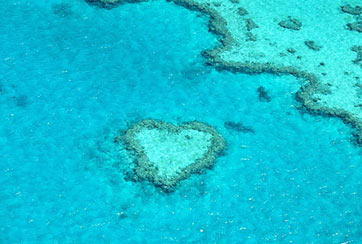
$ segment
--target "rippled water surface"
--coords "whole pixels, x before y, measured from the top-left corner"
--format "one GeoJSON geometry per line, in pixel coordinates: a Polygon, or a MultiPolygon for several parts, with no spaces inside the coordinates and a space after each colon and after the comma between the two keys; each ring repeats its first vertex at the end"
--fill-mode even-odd
{"type": "Polygon", "coordinates": [[[205,66],[201,51],[214,46],[217,40],[207,29],[207,18],[170,3],[156,2],[126,5],[106,11],[80,1],[20,1],[2,1],[0,8],[0,166],[0,243],[297,243],[362,243],[362,158],[362,151],[351,143],[350,129],[337,119],[314,116],[300,112],[293,96],[303,82],[288,76],[234,74],[205,66]],[[228,147],[224,155],[217,160],[213,169],[183,181],[174,193],[166,194],[148,183],[137,183],[124,180],[130,163],[121,147],[113,143],[113,137],[118,131],[143,118],[160,119],[174,124],[195,120],[210,124],[218,130],[227,141],[228,147]],[[259,98],[261,85],[271,99],[259,98]]]}

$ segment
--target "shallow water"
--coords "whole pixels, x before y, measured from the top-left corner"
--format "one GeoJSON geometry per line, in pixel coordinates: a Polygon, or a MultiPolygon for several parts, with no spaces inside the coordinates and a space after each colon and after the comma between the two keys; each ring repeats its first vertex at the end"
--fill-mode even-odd
{"type": "Polygon", "coordinates": [[[325,243],[362,242],[362,201],[361,197],[362,151],[351,143],[350,129],[339,120],[301,113],[293,96],[302,82],[288,76],[259,75],[255,76],[217,71],[205,65],[200,52],[216,45],[216,38],[207,31],[207,18],[170,3],[157,2],[126,5],[110,10],[103,10],[79,1],[13,1],[0,4],[0,72],[0,185],[0,243],[173,243],[325,243]],[[213,169],[182,182],[176,192],[167,195],[148,183],[136,183],[124,179],[131,162],[122,148],[112,142],[117,131],[142,118],[154,118],[177,124],[186,121],[198,120],[214,126],[226,139],[228,147],[224,155],[217,160],[213,169]],[[225,126],[225,122],[241,123],[253,133],[225,126]],[[257,89],[264,86],[270,97],[270,102],[259,98],[257,89]]]}

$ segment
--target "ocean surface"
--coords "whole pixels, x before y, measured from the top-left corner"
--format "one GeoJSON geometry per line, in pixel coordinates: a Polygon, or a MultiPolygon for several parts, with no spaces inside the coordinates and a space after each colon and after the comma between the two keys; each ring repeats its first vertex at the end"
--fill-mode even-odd
{"type": "Polygon", "coordinates": [[[352,143],[351,129],[338,119],[311,115],[300,110],[294,95],[304,81],[288,76],[234,74],[226,71],[218,71],[206,65],[201,52],[218,44],[216,37],[207,30],[207,17],[164,1],[125,5],[109,10],[91,6],[81,0],[65,1],[18,0],[14,1],[1,1],[0,8],[0,196],[0,243],[112,243],[362,243],[362,150],[352,143]],[[183,181],[175,192],[167,194],[147,182],[129,182],[126,176],[132,161],[120,144],[113,144],[114,135],[131,124],[145,118],[157,119],[176,124],[196,120],[212,125],[226,140],[228,147],[224,154],[218,158],[213,169],[183,181]],[[228,122],[238,123],[249,129],[241,131],[224,125],[228,122]],[[257,89],[263,86],[271,100],[260,98],[257,89]]]}

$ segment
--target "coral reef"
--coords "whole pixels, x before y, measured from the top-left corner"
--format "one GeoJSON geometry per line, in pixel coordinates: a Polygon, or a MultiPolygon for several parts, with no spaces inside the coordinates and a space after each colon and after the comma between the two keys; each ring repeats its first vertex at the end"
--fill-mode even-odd
{"type": "Polygon", "coordinates": [[[358,6],[353,7],[349,4],[342,6],[341,7],[342,12],[343,12],[353,15],[358,15],[362,14],[362,7],[358,6]]]}
{"type": "Polygon", "coordinates": [[[252,31],[250,30],[260,27],[251,19],[246,19],[246,27],[248,31],[252,31]]]}
{"type": "Polygon", "coordinates": [[[315,51],[319,51],[322,47],[318,45],[313,41],[311,40],[306,41],[304,42],[306,46],[315,51]]]}
{"type": "Polygon", "coordinates": [[[305,109],[311,113],[322,115],[335,116],[342,118],[344,122],[350,124],[354,128],[353,134],[358,144],[362,143],[362,114],[360,108],[354,106],[360,103],[352,81],[360,78],[361,71],[346,64],[345,60],[350,59],[348,43],[353,42],[357,43],[361,40],[354,34],[349,34],[339,25],[331,25],[330,18],[340,21],[338,4],[323,3],[323,7],[318,5],[318,10],[310,11],[310,6],[314,5],[313,0],[307,0],[303,2],[293,1],[289,2],[282,8],[276,3],[269,2],[265,5],[266,0],[259,0],[255,2],[242,2],[243,7],[249,12],[253,10],[253,20],[258,23],[259,28],[253,30],[253,34],[261,38],[253,42],[248,42],[250,35],[245,26],[244,30],[234,23],[236,15],[240,16],[236,8],[224,4],[217,8],[211,7],[207,4],[207,0],[192,1],[188,0],[174,0],[177,4],[211,15],[210,24],[210,30],[221,37],[221,46],[203,52],[203,56],[208,59],[209,64],[214,66],[218,69],[225,69],[233,72],[254,73],[291,74],[306,81],[296,95],[297,100],[301,102],[305,109]],[[303,10],[306,14],[303,21],[309,21],[313,19],[319,20],[321,24],[316,25],[312,23],[302,28],[302,21],[291,17],[280,24],[285,28],[299,31],[297,32],[286,32],[276,28],[272,29],[272,15],[276,20],[281,14],[295,10],[303,10]],[[281,50],[286,50],[292,46],[291,53],[297,52],[302,54],[306,52],[301,45],[305,46],[304,40],[313,37],[319,43],[323,43],[324,48],[315,55],[310,54],[301,56],[287,55],[279,55],[281,50]],[[334,50],[341,50],[341,47],[345,52],[337,52],[334,50]],[[266,8],[258,8],[259,4],[266,8]],[[266,13],[270,18],[264,18],[266,13]],[[325,11],[319,11],[320,7],[325,11]],[[339,35],[330,33],[342,33],[339,35]],[[328,92],[324,89],[328,86],[328,92]],[[298,40],[302,44],[297,44],[298,40]]]}
{"type": "Polygon", "coordinates": [[[257,39],[251,32],[247,32],[246,34],[247,38],[246,40],[249,41],[256,41],[257,39]]]}
{"type": "Polygon", "coordinates": [[[13,97],[13,98],[15,102],[16,106],[23,108],[25,108],[28,104],[28,97],[24,95],[19,95],[21,96],[13,97]]]}
{"type": "Polygon", "coordinates": [[[360,65],[353,65],[352,61],[359,63],[359,58],[352,54],[351,45],[361,45],[362,22],[356,0],[345,0],[343,8],[338,1],[322,1],[317,3],[313,0],[296,1],[269,1],[265,0],[245,1],[240,0],[238,4],[230,1],[190,0],[172,0],[175,4],[206,14],[210,16],[209,30],[219,36],[220,44],[212,49],[206,50],[202,53],[209,65],[213,65],[217,69],[224,69],[234,72],[241,72],[255,74],[266,72],[279,75],[290,74],[304,82],[296,95],[297,100],[301,102],[304,108],[311,113],[339,117],[354,128],[353,133],[358,143],[362,143],[362,112],[361,107],[355,105],[361,104],[361,99],[354,84],[362,78],[360,65]],[[320,43],[324,46],[317,52],[311,52],[313,45],[306,46],[305,40],[312,40],[316,43],[320,43]],[[248,31],[246,17],[259,26],[248,31]],[[281,55],[281,50],[287,50],[291,54],[298,53],[298,55],[281,55]],[[289,16],[281,21],[281,16],[289,16]],[[344,14],[350,15],[347,19],[344,14]]]}
{"type": "Polygon", "coordinates": [[[119,137],[115,139],[116,142],[123,141],[127,149],[133,152],[136,158],[136,165],[133,178],[135,181],[147,180],[167,191],[173,191],[178,182],[189,177],[192,174],[199,173],[205,169],[211,167],[219,154],[224,150],[226,145],[222,136],[212,127],[203,123],[195,121],[175,126],[171,124],[149,119],[145,119],[133,125],[119,137]]]}
{"type": "Polygon", "coordinates": [[[362,33],[362,21],[355,21],[357,22],[349,23],[347,25],[348,29],[352,31],[356,31],[362,33]]]}
{"type": "Polygon", "coordinates": [[[239,7],[237,11],[239,12],[237,13],[241,16],[244,16],[248,14],[248,11],[245,9],[241,7],[239,7]]]}
{"type": "Polygon", "coordinates": [[[287,29],[296,30],[300,30],[302,26],[302,23],[297,19],[290,17],[292,16],[287,16],[289,17],[285,20],[280,21],[279,24],[282,27],[287,29]]]}
{"type": "Polygon", "coordinates": [[[258,97],[260,101],[265,102],[270,102],[271,100],[271,98],[264,87],[263,86],[259,86],[261,87],[258,87],[257,91],[258,93],[258,97]]]}
{"type": "Polygon", "coordinates": [[[340,7],[343,13],[346,13],[354,16],[354,22],[350,23],[347,24],[347,29],[351,31],[356,31],[361,33],[362,31],[362,20],[360,16],[362,13],[362,7],[358,6],[353,7],[349,4],[345,5],[340,7]]]}
{"type": "Polygon", "coordinates": [[[355,60],[353,60],[353,63],[356,64],[360,64],[362,69],[362,46],[358,46],[356,45],[352,47],[351,50],[357,53],[357,56],[355,60]]]}
{"type": "Polygon", "coordinates": [[[249,133],[255,134],[255,132],[253,128],[252,127],[243,125],[243,123],[239,122],[226,121],[225,123],[224,121],[224,126],[226,129],[236,131],[236,132],[249,133]]]}
{"type": "Polygon", "coordinates": [[[104,8],[110,9],[120,4],[127,3],[133,3],[144,2],[148,0],[84,0],[87,2],[90,4],[91,4],[104,8]]]}

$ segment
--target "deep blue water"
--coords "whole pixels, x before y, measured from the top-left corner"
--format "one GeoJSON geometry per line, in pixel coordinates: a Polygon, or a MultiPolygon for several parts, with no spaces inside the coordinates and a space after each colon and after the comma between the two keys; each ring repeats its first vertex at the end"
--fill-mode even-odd
{"type": "Polygon", "coordinates": [[[287,76],[233,74],[228,72],[219,72],[205,65],[200,51],[215,46],[218,40],[207,30],[207,18],[170,3],[162,1],[121,6],[110,11],[87,5],[82,1],[19,1],[1,1],[0,8],[0,183],[0,243],[278,243],[362,243],[362,151],[351,143],[350,129],[339,120],[299,113],[294,96],[302,82],[287,76]],[[176,192],[167,195],[148,183],[135,183],[123,179],[131,163],[123,149],[113,143],[113,136],[127,125],[144,118],[160,119],[175,124],[196,119],[214,126],[226,139],[229,149],[217,160],[214,169],[182,182],[176,192]],[[239,122],[251,127],[255,133],[243,133],[224,128],[225,121],[239,122]],[[259,101],[257,90],[258,86],[264,86],[271,97],[271,102],[259,101]]]}

